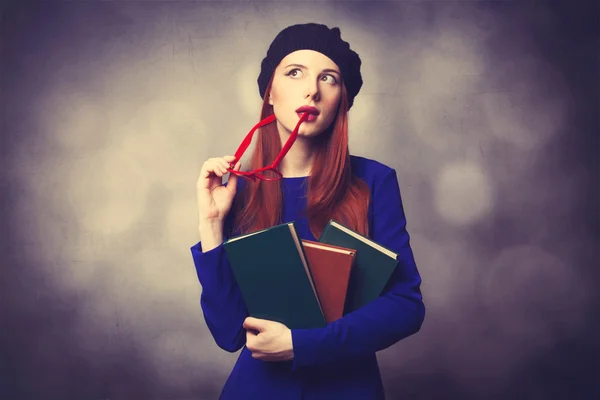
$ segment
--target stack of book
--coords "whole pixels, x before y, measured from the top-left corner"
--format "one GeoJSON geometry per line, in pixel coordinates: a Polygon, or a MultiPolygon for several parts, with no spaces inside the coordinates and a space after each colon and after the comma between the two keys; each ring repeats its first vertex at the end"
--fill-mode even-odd
{"type": "Polygon", "coordinates": [[[231,238],[223,244],[234,275],[246,304],[250,316],[281,322],[291,329],[322,327],[363,306],[379,296],[390,278],[398,263],[397,254],[331,219],[325,228],[318,242],[300,239],[293,222],[279,225],[252,233],[231,238]]]}

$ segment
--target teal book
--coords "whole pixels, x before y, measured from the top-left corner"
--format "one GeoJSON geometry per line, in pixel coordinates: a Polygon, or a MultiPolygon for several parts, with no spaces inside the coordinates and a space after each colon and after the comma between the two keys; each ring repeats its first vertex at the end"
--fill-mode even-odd
{"type": "Polygon", "coordinates": [[[231,238],[224,242],[224,247],[234,275],[246,304],[250,316],[280,322],[292,329],[316,328],[325,326],[326,322],[316,289],[302,245],[301,239],[298,235],[293,222],[290,222],[248,234],[231,238]]]}
{"type": "Polygon", "coordinates": [[[351,273],[344,311],[344,315],[353,311],[378,298],[385,287],[398,264],[396,253],[333,220],[330,219],[319,239],[320,242],[357,250],[355,264],[351,273]]]}

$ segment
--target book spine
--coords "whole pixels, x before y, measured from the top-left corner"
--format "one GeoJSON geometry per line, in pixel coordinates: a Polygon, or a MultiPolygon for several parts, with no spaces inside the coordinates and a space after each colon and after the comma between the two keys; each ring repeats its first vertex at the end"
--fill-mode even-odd
{"type": "MultiPolygon", "coordinates": [[[[299,235],[295,225],[295,221],[292,224],[292,229],[294,229],[294,231],[299,240],[300,251],[301,251],[305,261],[308,267],[308,272],[310,275],[309,279],[315,284],[314,276],[313,275],[308,258],[304,249],[304,248],[301,237],[299,235]]],[[[315,294],[317,298],[318,303],[321,304],[321,300],[318,294],[318,290],[315,290],[315,294]]]]}
{"type": "Polygon", "coordinates": [[[332,226],[331,227],[331,222],[334,220],[330,220],[325,227],[323,231],[320,236],[319,241],[321,241],[321,238],[326,238],[328,233],[332,226]]]}

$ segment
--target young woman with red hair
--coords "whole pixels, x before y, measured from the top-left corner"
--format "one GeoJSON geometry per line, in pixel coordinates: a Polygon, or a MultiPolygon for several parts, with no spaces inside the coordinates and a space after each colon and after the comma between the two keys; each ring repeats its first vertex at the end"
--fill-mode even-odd
{"type": "Polygon", "coordinates": [[[259,135],[248,170],[241,171],[240,154],[209,159],[203,165],[197,183],[200,241],[190,248],[202,289],[201,305],[206,323],[218,346],[230,352],[242,351],[221,393],[221,399],[380,399],[385,397],[376,356],[377,352],[418,331],[424,319],[425,310],[420,289],[421,280],[411,250],[396,172],[380,162],[348,154],[348,112],[362,85],[359,57],[340,36],[340,29],[312,23],[289,26],[277,35],[262,62],[258,83],[263,102],[259,135]],[[308,329],[289,329],[281,323],[249,317],[222,244],[226,238],[294,220],[302,239],[317,240],[329,219],[334,219],[396,252],[399,264],[380,297],[322,328],[308,329]],[[229,172],[227,184],[222,184],[222,177],[229,172]]]}

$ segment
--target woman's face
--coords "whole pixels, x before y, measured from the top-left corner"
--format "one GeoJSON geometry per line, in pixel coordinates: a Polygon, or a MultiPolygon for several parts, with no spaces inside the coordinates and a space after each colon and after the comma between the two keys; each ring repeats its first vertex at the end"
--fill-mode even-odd
{"type": "Polygon", "coordinates": [[[341,97],[341,74],[339,69],[333,61],[321,53],[311,50],[299,50],[287,55],[280,63],[275,70],[268,103],[273,106],[279,132],[291,133],[303,112],[297,109],[304,106],[313,107],[317,109],[301,124],[298,132],[299,136],[309,137],[318,135],[329,127],[336,116],[341,97]]]}

